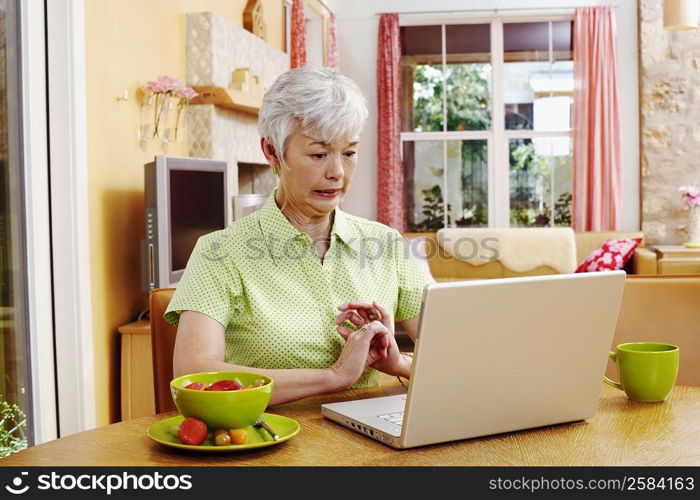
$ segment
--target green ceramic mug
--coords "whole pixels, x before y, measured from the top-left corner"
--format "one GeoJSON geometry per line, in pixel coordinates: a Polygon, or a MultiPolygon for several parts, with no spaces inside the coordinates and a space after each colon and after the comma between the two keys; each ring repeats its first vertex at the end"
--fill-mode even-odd
{"type": "Polygon", "coordinates": [[[659,402],[665,399],[675,384],[679,367],[679,346],[665,343],[647,342],[622,343],[616,347],[616,351],[611,351],[609,357],[615,362],[620,380],[619,384],[604,376],[604,382],[611,386],[625,391],[629,399],[642,402],[659,402]]]}

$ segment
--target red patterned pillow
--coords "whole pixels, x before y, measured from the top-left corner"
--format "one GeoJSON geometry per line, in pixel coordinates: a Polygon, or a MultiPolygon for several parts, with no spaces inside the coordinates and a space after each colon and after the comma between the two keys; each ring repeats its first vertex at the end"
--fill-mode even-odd
{"type": "Polygon", "coordinates": [[[632,256],[636,248],[641,242],[641,238],[631,238],[633,239],[609,240],[605,241],[602,245],[590,253],[577,269],[576,273],[585,272],[591,272],[615,270],[623,269],[632,256]]]}

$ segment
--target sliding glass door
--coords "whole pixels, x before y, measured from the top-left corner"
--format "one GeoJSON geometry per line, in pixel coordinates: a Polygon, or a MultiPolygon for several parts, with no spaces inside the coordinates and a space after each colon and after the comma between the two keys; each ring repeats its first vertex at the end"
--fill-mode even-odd
{"type": "Polygon", "coordinates": [[[21,136],[19,54],[18,12],[14,0],[0,0],[0,374],[0,458],[27,447],[33,441],[31,419],[31,386],[29,352],[29,335],[27,307],[27,284],[24,215],[24,171],[21,150],[22,145],[21,136]]]}

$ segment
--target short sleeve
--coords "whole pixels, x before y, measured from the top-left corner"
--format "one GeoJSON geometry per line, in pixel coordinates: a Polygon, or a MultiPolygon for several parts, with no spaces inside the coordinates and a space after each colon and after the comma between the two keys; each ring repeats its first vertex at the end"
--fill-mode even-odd
{"type": "Polygon", "coordinates": [[[402,321],[419,316],[424,289],[426,285],[435,282],[430,273],[427,261],[427,255],[423,255],[419,250],[420,246],[409,243],[397,230],[394,256],[396,263],[398,286],[398,297],[396,310],[394,316],[395,321],[402,321]]]}
{"type": "Polygon", "coordinates": [[[164,315],[165,320],[174,325],[178,325],[181,312],[187,310],[199,312],[211,317],[220,323],[226,328],[242,306],[243,299],[240,275],[226,254],[219,248],[217,240],[210,235],[206,235],[199,238],[191,254],[181,280],[164,315]]]}

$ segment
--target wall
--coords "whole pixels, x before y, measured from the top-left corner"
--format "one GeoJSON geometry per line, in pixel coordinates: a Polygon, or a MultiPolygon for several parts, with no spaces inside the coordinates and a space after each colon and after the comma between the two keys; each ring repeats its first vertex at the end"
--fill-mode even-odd
{"type": "MultiPolygon", "coordinates": [[[[136,88],[161,74],[169,74],[185,80],[185,12],[213,11],[241,25],[245,0],[95,0],[85,2],[86,77],[88,116],[88,158],[91,265],[97,425],[105,425],[119,419],[119,361],[117,326],[133,321],[146,306],[146,296],[141,291],[139,242],[144,236],[143,165],[162,152],[155,144],[149,144],[145,151],[141,149],[137,140],[139,109],[133,97],[136,88]],[[128,102],[117,102],[116,98],[125,90],[129,90],[130,96],[128,102]]],[[[263,0],[270,44],[284,51],[284,12],[282,0],[263,0]]],[[[169,149],[168,154],[185,155],[186,147],[184,140],[169,149]]]]}
{"type": "Polygon", "coordinates": [[[641,0],[640,5],[640,17],[639,26],[641,46],[640,61],[642,120],[641,152],[642,156],[642,227],[649,241],[654,243],[677,244],[688,239],[683,229],[688,219],[687,211],[677,190],[679,186],[687,184],[700,185],[700,170],[696,164],[700,155],[700,125],[696,122],[700,108],[700,30],[678,31],[667,31],[663,29],[663,0],[641,0]]]}
{"type": "MultiPolygon", "coordinates": [[[[336,13],[341,65],[341,71],[359,84],[368,99],[370,117],[360,138],[361,142],[359,150],[361,167],[356,174],[351,191],[344,201],[344,208],[348,211],[374,220],[376,214],[376,199],[377,141],[376,68],[378,17],[374,13],[389,12],[455,11],[466,9],[522,8],[524,13],[530,8],[567,8],[574,4],[582,6],[611,4],[610,0],[502,0],[497,2],[486,0],[435,0],[428,3],[423,0],[354,0],[350,2],[343,0],[326,0],[326,4],[336,13]]],[[[618,0],[616,12],[618,35],[619,88],[623,126],[622,135],[622,148],[624,195],[622,219],[622,230],[634,230],[639,228],[639,138],[637,30],[637,9],[635,0],[618,0]]],[[[544,10],[535,10],[528,13],[536,15],[543,14],[544,10]]]]}
{"type": "MultiPolygon", "coordinates": [[[[248,68],[251,75],[258,78],[263,88],[270,88],[281,74],[290,68],[290,56],[272,46],[225,17],[212,13],[193,13],[187,15],[186,27],[187,35],[187,82],[198,85],[220,87],[230,86],[232,81],[232,68],[248,68]]],[[[186,115],[186,122],[189,130],[188,139],[189,156],[227,161],[227,191],[229,196],[237,195],[239,184],[239,163],[267,165],[267,161],[261,150],[257,116],[209,104],[190,107],[186,115]]],[[[262,183],[257,187],[267,187],[261,194],[270,194],[277,184],[277,178],[269,168],[260,168],[265,174],[257,177],[262,183]]]]}

